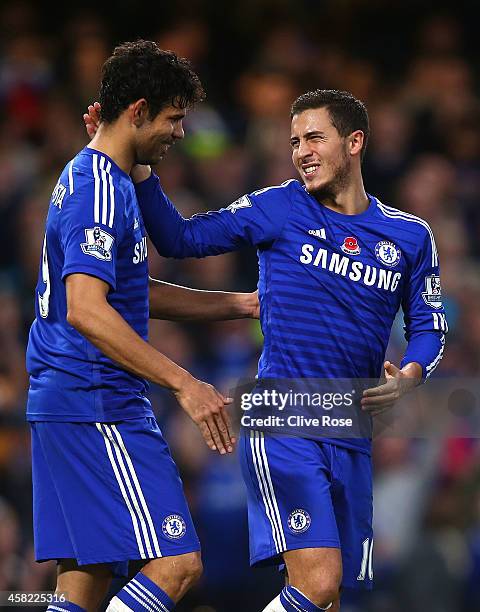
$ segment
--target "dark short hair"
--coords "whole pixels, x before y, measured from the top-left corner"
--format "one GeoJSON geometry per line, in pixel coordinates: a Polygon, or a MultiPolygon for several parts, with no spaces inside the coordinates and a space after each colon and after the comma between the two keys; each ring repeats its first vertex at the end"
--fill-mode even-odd
{"type": "Polygon", "coordinates": [[[126,42],[116,47],[111,55],[103,65],[99,99],[101,106],[101,119],[107,122],[113,122],[133,102],[144,97],[148,104],[150,120],[155,118],[162,109],[170,105],[180,108],[187,108],[204,99],[205,95],[201,82],[186,59],[180,58],[173,52],[161,50],[155,42],[142,40],[126,42]]]}
{"type": "Polygon", "coordinates": [[[363,159],[366,149],[370,132],[368,113],[364,103],[357,99],[350,93],[345,91],[316,89],[316,90],[307,92],[298,97],[294,102],[291,108],[291,117],[310,109],[325,108],[327,109],[333,125],[341,137],[346,137],[356,130],[361,130],[364,134],[364,141],[361,153],[361,158],[363,159]]]}

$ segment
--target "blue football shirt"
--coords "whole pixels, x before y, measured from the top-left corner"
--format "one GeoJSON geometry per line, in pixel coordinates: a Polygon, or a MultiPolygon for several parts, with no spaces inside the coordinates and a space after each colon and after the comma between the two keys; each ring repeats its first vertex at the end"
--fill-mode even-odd
{"type": "MultiPolygon", "coordinates": [[[[402,305],[408,346],[401,366],[413,360],[421,364],[425,379],[431,375],[441,359],[447,325],[441,297],[438,256],[432,231],[424,220],[381,203],[376,197],[369,196],[369,207],[359,215],[344,215],[321,205],[296,179],[245,195],[224,209],[183,219],[162,191],[157,178],[153,176],[135,187],[147,230],[160,254],[171,257],[202,257],[234,250],[248,245],[257,247],[259,263],[259,298],[264,345],[258,368],[258,377],[269,379],[377,379],[383,372],[383,363],[392,325],[398,310],[402,305]]],[[[334,442],[345,446],[368,451],[370,444],[366,439],[345,438],[334,442]]]]}
{"type": "Polygon", "coordinates": [[[65,278],[69,274],[80,273],[98,277],[110,285],[107,301],[143,339],[147,339],[149,310],[148,291],[147,240],[132,180],[107,155],[86,147],[64,169],[53,192],[49,205],[35,300],[36,317],[31,327],[27,351],[27,366],[30,376],[27,411],[28,420],[101,422],[152,415],[150,403],[146,397],[147,381],[126,371],[107,357],[67,322],[65,278]]]}

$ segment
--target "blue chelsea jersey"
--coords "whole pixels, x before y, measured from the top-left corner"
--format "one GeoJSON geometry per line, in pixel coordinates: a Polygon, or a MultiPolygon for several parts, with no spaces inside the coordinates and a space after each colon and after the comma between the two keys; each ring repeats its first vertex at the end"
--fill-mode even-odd
{"type": "Polygon", "coordinates": [[[47,218],[35,299],[36,318],[31,327],[27,351],[27,368],[30,374],[30,387],[28,395],[27,418],[32,421],[109,421],[152,415],[150,403],[145,395],[148,386],[145,380],[123,369],[107,357],[67,322],[65,278],[69,274],[80,273],[98,277],[110,285],[107,301],[143,339],[147,340],[149,311],[148,288],[147,240],[133,185],[130,178],[107,155],[86,147],[63,170],[51,197],[47,218]]]}
{"type": "MultiPolygon", "coordinates": [[[[402,305],[408,346],[401,365],[414,361],[421,364],[424,378],[430,376],[441,359],[447,325],[441,297],[438,256],[432,231],[424,220],[383,204],[373,196],[369,196],[369,206],[362,214],[345,216],[322,205],[296,180],[245,195],[224,209],[183,219],[162,191],[155,176],[135,187],[149,235],[162,255],[173,257],[200,257],[222,253],[250,245],[258,249],[260,314],[264,345],[258,368],[258,378],[279,379],[319,378],[376,379],[380,376],[392,325],[398,309],[402,305]]],[[[369,441],[352,439],[337,443],[369,451],[369,441]]]]}

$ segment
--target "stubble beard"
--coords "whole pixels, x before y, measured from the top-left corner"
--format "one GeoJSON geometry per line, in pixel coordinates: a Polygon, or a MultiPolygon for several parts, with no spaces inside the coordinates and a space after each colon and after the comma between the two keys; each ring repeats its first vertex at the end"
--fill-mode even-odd
{"type": "Polygon", "coordinates": [[[327,200],[327,199],[335,201],[339,194],[343,192],[350,182],[351,170],[349,160],[345,153],[342,157],[341,163],[336,167],[333,173],[333,178],[328,182],[321,185],[318,189],[308,190],[309,194],[315,197],[318,201],[327,200]]]}

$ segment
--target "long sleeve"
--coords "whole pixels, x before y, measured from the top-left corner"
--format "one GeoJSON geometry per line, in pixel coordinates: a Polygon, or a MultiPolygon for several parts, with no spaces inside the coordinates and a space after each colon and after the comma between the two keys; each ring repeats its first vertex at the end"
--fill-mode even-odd
{"type": "Polygon", "coordinates": [[[402,367],[407,363],[415,361],[421,365],[424,379],[428,378],[437,367],[443,355],[445,344],[445,334],[449,331],[442,302],[438,256],[432,232],[428,227],[416,257],[409,281],[406,285],[402,303],[404,314],[405,334],[408,344],[404,357],[401,363],[402,367]]]}
{"type": "Polygon", "coordinates": [[[149,179],[135,185],[138,200],[147,232],[159,254],[166,257],[184,258],[189,257],[202,257],[219,254],[240,249],[244,246],[256,246],[274,241],[280,235],[291,206],[291,200],[288,196],[288,184],[264,190],[243,196],[225,208],[215,211],[195,215],[189,219],[183,218],[162,190],[158,178],[153,174],[149,179]]]}

